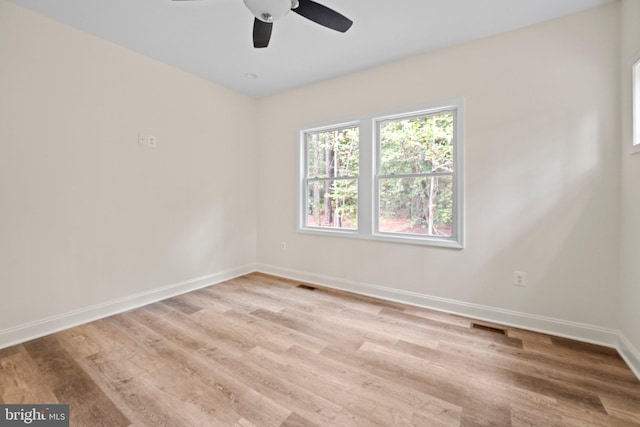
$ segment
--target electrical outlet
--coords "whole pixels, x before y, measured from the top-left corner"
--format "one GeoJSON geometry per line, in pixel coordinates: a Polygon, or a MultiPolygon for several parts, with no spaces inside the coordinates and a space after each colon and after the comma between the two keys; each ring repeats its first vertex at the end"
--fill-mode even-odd
{"type": "Polygon", "coordinates": [[[157,148],[157,139],[155,136],[151,135],[150,134],[147,138],[147,145],[151,148],[157,148]]]}
{"type": "Polygon", "coordinates": [[[281,242],[281,247],[282,251],[286,251],[287,249],[287,243],[285,242],[281,242]]]}
{"type": "Polygon", "coordinates": [[[142,134],[138,134],[138,145],[144,147],[153,148],[157,148],[157,137],[153,135],[142,134]]]}
{"type": "Polygon", "coordinates": [[[527,274],[526,272],[518,271],[514,271],[513,274],[513,285],[516,286],[525,287],[527,283],[527,274]]]}

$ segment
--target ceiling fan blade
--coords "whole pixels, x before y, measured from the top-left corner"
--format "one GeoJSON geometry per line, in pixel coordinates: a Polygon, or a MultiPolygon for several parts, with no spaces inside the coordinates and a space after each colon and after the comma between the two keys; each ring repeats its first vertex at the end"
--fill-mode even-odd
{"type": "Polygon", "coordinates": [[[256,18],[254,19],[253,36],[253,42],[255,48],[264,48],[268,46],[270,39],[273,27],[273,23],[267,23],[256,18]]]}
{"type": "Polygon", "coordinates": [[[299,6],[292,11],[310,20],[328,28],[344,33],[350,28],[353,22],[339,13],[329,8],[311,0],[299,0],[299,6]]]}

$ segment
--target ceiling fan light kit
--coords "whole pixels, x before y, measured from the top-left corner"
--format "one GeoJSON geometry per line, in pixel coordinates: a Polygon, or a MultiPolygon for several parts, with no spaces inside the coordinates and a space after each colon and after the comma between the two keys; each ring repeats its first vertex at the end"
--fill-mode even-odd
{"type": "MultiPolygon", "coordinates": [[[[290,0],[243,0],[245,5],[256,18],[264,22],[271,23],[277,21],[289,12],[294,7],[294,3],[290,0]]],[[[299,2],[295,1],[296,7],[299,2]]]]}

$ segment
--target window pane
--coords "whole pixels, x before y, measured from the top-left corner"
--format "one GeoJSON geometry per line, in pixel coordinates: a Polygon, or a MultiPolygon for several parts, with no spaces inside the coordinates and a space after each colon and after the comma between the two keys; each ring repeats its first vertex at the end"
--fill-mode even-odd
{"type": "Polygon", "coordinates": [[[307,192],[307,209],[306,216],[307,226],[336,228],[343,229],[357,229],[357,180],[353,179],[344,179],[340,180],[315,180],[308,183],[307,192]]]}
{"type": "Polygon", "coordinates": [[[385,175],[393,175],[438,172],[453,172],[453,112],[443,112],[438,114],[404,119],[383,121],[379,123],[380,163],[380,174],[385,175]]]}
{"type": "Polygon", "coordinates": [[[452,176],[431,176],[415,178],[388,178],[379,180],[379,232],[400,233],[451,237],[453,221],[453,181],[452,176]]]}
{"type": "Polygon", "coordinates": [[[307,156],[307,177],[312,178],[335,177],[354,177],[358,175],[359,162],[358,164],[359,148],[358,144],[359,130],[358,126],[340,129],[305,133],[307,156]]]}

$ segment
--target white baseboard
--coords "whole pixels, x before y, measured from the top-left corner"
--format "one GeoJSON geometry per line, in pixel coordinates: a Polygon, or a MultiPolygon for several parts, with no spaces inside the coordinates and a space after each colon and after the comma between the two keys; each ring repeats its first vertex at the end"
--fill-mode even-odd
{"type": "Polygon", "coordinates": [[[258,263],[257,270],[261,272],[304,282],[392,301],[399,302],[495,323],[567,338],[614,348],[618,351],[635,375],[640,379],[640,351],[619,331],[592,325],[514,311],[464,302],[359,282],[323,275],[258,263]]]}
{"type": "Polygon", "coordinates": [[[245,265],[213,274],[192,279],[163,287],[80,309],[5,329],[0,330],[0,349],[24,342],[79,325],[120,313],[178,295],[229,280],[255,271],[255,265],[245,265]]]}
{"type": "Polygon", "coordinates": [[[609,347],[617,348],[619,334],[616,330],[570,321],[475,304],[406,291],[338,278],[268,265],[260,264],[257,267],[259,271],[291,279],[374,297],[432,309],[472,318],[524,329],[568,338],[609,347]]]}
{"type": "Polygon", "coordinates": [[[377,298],[404,303],[500,324],[606,346],[616,348],[636,375],[640,380],[640,351],[636,348],[618,331],[602,327],[475,304],[406,291],[297,270],[262,264],[246,265],[144,292],[111,301],[5,329],[0,330],[0,349],[24,342],[69,328],[113,315],[178,295],[216,284],[257,271],[282,277],[377,298]]]}
{"type": "Polygon", "coordinates": [[[640,351],[632,345],[626,337],[620,333],[618,335],[618,342],[617,349],[620,354],[638,378],[640,380],[640,351]]]}

